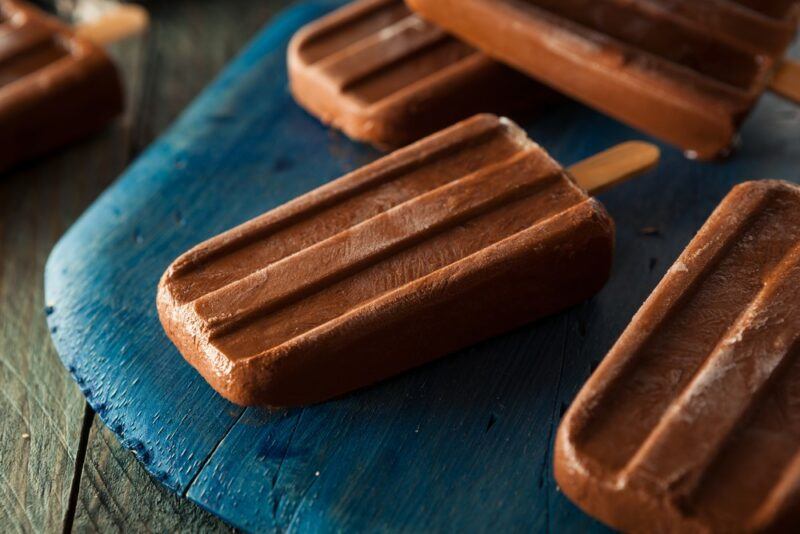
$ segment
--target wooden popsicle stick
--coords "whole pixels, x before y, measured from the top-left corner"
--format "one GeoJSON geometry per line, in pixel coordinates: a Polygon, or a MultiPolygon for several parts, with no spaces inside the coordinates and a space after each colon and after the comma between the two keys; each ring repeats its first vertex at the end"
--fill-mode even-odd
{"type": "Polygon", "coordinates": [[[800,62],[786,59],[782,63],[778,68],[770,84],[770,89],[774,92],[796,103],[800,104],[800,62]]]}
{"type": "Polygon", "coordinates": [[[104,13],[99,17],[93,20],[81,23],[74,29],[79,36],[90,40],[99,45],[104,46],[112,44],[141,33],[149,26],[149,14],[142,6],[131,4],[122,4],[104,13]]]}
{"type": "Polygon", "coordinates": [[[620,144],[575,164],[567,169],[579,185],[592,195],[598,194],[616,185],[654,168],[660,160],[660,149],[653,144],[641,141],[631,141],[620,144]]]}

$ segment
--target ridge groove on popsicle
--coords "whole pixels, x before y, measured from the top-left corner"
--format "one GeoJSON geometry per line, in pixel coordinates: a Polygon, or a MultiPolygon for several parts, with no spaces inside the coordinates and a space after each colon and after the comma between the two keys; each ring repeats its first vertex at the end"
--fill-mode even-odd
{"type": "MultiPolygon", "coordinates": [[[[478,219],[440,234],[416,247],[408,249],[359,271],[359,276],[350,276],[275,311],[238,325],[239,330],[226,332],[221,337],[212,337],[212,342],[232,358],[244,358],[261,354],[290,340],[370,305],[410,284],[416,284],[435,273],[451,269],[457,269],[462,260],[481,253],[504,241],[492,242],[486,227],[481,224],[492,224],[489,229],[497,228],[499,216],[495,215],[478,219]],[[474,246],[454,246],[448,243],[453,238],[467,237],[477,239],[474,246]],[[257,347],[249,341],[245,350],[239,350],[238,341],[258,334],[263,336],[257,347]],[[302,328],[290,327],[292,317],[302,314],[306,319],[302,328]]],[[[517,239],[523,232],[530,232],[532,228],[545,230],[550,224],[549,218],[537,223],[535,227],[522,228],[527,220],[521,218],[532,203],[519,203],[508,213],[521,216],[505,240],[517,239]]],[[[565,217],[560,214],[552,217],[565,217]]]]}
{"type": "Polygon", "coordinates": [[[369,103],[375,103],[397,92],[410,83],[418,83],[427,76],[434,76],[443,69],[478,53],[449,36],[437,27],[426,23],[416,15],[408,12],[400,1],[376,2],[375,7],[357,19],[357,30],[348,41],[336,40],[327,43],[325,32],[319,37],[303,43],[299,50],[301,57],[305,57],[311,68],[320,70],[335,83],[340,91],[350,94],[369,103]],[[414,60],[419,60],[413,66],[415,76],[403,76],[403,63],[407,64],[414,60]],[[399,4],[386,15],[385,11],[393,4],[399,4]],[[421,61],[422,54],[428,57],[421,61]]]}
{"type": "MultiPolygon", "coordinates": [[[[353,92],[355,86],[366,79],[380,75],[386,69],[425,51],[447,40],[453,41],[440,29],[427,24],[415,15],[410,15],[377,33],[354,43],[315,63],[316,67],[326,72],[337,85],[339,90],[353,92]]],[[[376,100],[385,95],[373,95],[372,100],[376,100]]]]}
{"type": "Polygon", "coordinates": [[[725,0],[642,0],[656,13],[672,19],[679,24],[685,24],[695,31],[704,32],[718,37],[730,43],[756,53],[782,54],[791,42],[796,32],[794,25],[787,22],[786,16],[772,16],[766,12],[725,0]]]}
{"type": "Polygon", "coordinates": [[[382,161],[384,167],[378,173],[374,165],[365,166],[345,188],[322,187],[316,191],[312,204],[304,199],[293,201],[248,223],[233,237],[227,234],[214,239],[209,247],[200,252],[190,254],[174,266],[175,286],[173,290],[178,302],[185,303],[198,298],[197,288],[202,283],[206,289],[216,289],[249,275],[238,267],[244,257],[255,257],[266,264],[274,262],[346,229],[430,189],[480,169],[484,165],[511,157],[519,148],[504,136],[499,125],[485,121],[475,121],[446,138],[430,137],[422,152],[414,157],[407,151],[398,151],[382,161]],[[419,170],[430,165],[437,171],[435,180],[423,179],[419,170]]]}
{"type": "MultiPolygon", "coordinates": [[[[558,189],[558,171],[530,180],[532,165],[542,165],[535,153],[523,152],[502,163],[438,188],[381,213],[341,233],[269,266],[241,280],[200,299],[195,306],[197,313],[204,318],[212,329],[212,339],[232,328],[246,324],[247,319],[273,311],[275,307],[306,297],[315,289],[359,274],[405,252],[429,248],[428,242],[442,241],[438,237],[458,227],[459,231],[466,226],[489,222],[493,218],[487,212],[500,209],[512,209],[533,195],[552,188],[552,199],[576,197],[558,189]],[[267,283],[271,278],[287,278],[290,271],[297,277],[297,286],[277,290],[267,283]],[[400,226],[405,230],[401,235],[396,231],[400,226]],[[232,316],[227,310],[236,310],[232,316]]],[[[518,229],[524,220],[530,225],[532,216],[514,222],[518,229]]],[[[537,218],[552,212],[544,210],[536,213],[537,218]]],[[[444,249],[438,248],[436,254],[441,254],[444,249]]],[[[532,201],[527,207],[531,208],[536,204],[532,201]]]]}
{"type": "Polygon", "coordinates": [[[709,34],[709,30],[698,25],[692,20],[675,14],[659,5],[643,0],[633,0],[629,2],[618,2],[614,0],[525,0],[525,6],[544,11],[571,23],[580,25],[597,34],[597,38],[601,40],[603,35],[619,40],[622,44],[650,54],[657,59],[691,72],[700,77],[740,91],[748,92],[761,69],[758,56],[740,45],[740,40],[731,38],[727,35],[715,36],[709,34]],[[605,23],[614,20],[615,24],[605,23]]]}
{"type": "Polygon", "coordinates": [[[308,63],[313,64],[369,38],[385,28],[390,26],[410,16],[409,12],[403,3],[396,0],[375,0],[367,8],[363,9],[356,15],[344,20],[339,19],[326,25],[325,29],[321,30],[314,36],[305,41],[302,46],[302,54],[308,63]],[[346,33],[341,28],[347,29],[346,33]]]}

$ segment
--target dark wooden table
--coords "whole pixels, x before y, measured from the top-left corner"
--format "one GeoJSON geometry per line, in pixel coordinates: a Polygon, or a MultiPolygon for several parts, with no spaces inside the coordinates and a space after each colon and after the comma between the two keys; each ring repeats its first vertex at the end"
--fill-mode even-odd
{"type": "Polygon", "coordinates": [[[129,107],[126,116],[100,135],[45,159],[0,177],[0,415],[0,532],[112,531],[223,531],[229,528],[194,505],[167,492],[148,476],[132,454],[124,450],[89,408],[79,390],[60,363],[50,341],[43,313],[42,274],[47,255],[58,238],[144,147],[163,131],[220,69],[275,12],[289,4],[289,0],[165,0],[148,3],[153,22],[148,35],[116,46],[112,51],[127,79],[129,107]]]}

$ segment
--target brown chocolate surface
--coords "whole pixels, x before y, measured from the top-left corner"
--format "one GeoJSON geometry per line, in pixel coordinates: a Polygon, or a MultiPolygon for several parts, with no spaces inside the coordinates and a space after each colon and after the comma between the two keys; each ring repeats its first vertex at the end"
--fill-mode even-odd
{"type": "Polygon", "coordinates": [[[510,121],[483,114],[420,141],[227,232],[187,252],[170,266],[159,285],[158,308],[163,327],[184,356],[222,396],[242,405],[295,405],[317,402],[368,385],[579,302],[601,289],[610,272],[613,245],[613,223],[599,203],[588,197],[559,166],[510,121]]]}
{"type": "Polygon", "coordinates": [[[619,530],[638,532],[685,532],[796,531],[800,528],[800,230],[800,187],[785,182],[765,181],[740,184],[726,198],[645,303],[566,413],[556,439],[555,474],[562,491],[587,512],[619,530]]]}
{"type": "Polygon", "coordinates": [[[342,130],[352,138],[369,142],[380,147],[395,147],[404,145],[480,112],[504,113],[519,109],[531,109],[546,100],[550,92],[525,76],[495,62],[410,12],[401,0],[358,0],[301,29],[290,44],[288,60],[292,93],[300,104],[324,122],[342,130]]]}
{"type": "Polygon", "coordinates": [[[726,152],[733,143],[737,129],[766,87],[777,60],[782,56],[796,31],[796,2],[766,2],[761,4],[716,0],[407,0],[420,14],[494,57],[516,67],[543,82],[610,115],[683,148],[691,155],[709,159],[726,152]]]}
{"type": "Polygon", "coordinates": [[[70,28],[28,4],[14,0],[0,0],[0,173],[18,163],[34,158],[63,145],[77,140],[97,130],[122,111],[123,104],[122,90],[116,69],[103,50],[86,40],[76,37],[70,28]]]}

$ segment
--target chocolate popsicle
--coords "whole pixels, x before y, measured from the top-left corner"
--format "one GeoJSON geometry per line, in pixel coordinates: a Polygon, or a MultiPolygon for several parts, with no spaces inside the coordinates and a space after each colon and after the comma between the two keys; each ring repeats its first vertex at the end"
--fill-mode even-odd
{"type": "Polygon", "coordinates": [[[613,527],[632,532],[706,532],[797,531],[800,527],[800,187],[783,182],[765,181],[738,185],[726,198],[663,279],[577,397],[562,421],[556,440],[555,476],[563,492],[587,512],[613,527]]]}
{"type": "Polygon", "coordinates": [[[351,138],[368,142],[381,148],[402,146],[480,112],[506,113],[520,109],[531,109],[553,96],[551,92],[529,78],[495,62],[410,12],[401,0],[358,0],[306,26],[297,33],[289,46],[288,61],[291,90],[297,102],[322,121],[344,131],[351,138]]]}
{"type": "MultiPolygon", "coordinates": [[[[582,301],[601,289],[609,275],[613,249],[613,223],[600,203],[588,196],[569,175],[511,121],[482,114],[411,145],[208,241],[183,254],[167,270],[159,284],[157,306],[164,329],[183,355],[222,396],[242,405],[300,405],[322,401],[378,381],[582,301]]],[[[576,176],[595,190],[653,166],[659,156],[655,146],[633,142],[572,167],[576,176]]]]}
{"type": "MultiPolygon", "coordinates": [[[[407,0],[408,4],[426,18],[489,54],[527,73],[538,80],[612,116],[684,149],[689,157],[710,158],[725,154],[733,145],[739,127],[770,82],[778,65],[790,72],[797,72],[798,66],[780,61],[796,30],[796,2],[737,2],[714,0],[407,0]]],[[[800,98],[800,88],[787,86],[791,78],[781,72],[781,95],[800,98]]]]}
{"type": "Polygon", "coordinates": [[[18,163],[37,157],[51,150],[79,139],[101,128],[123,110],[123,93],[117,70],[103,50],[88,40],[75,34],[72,28],[32,6],[16,0],[0,0],[0,173],[18,163]]]}

